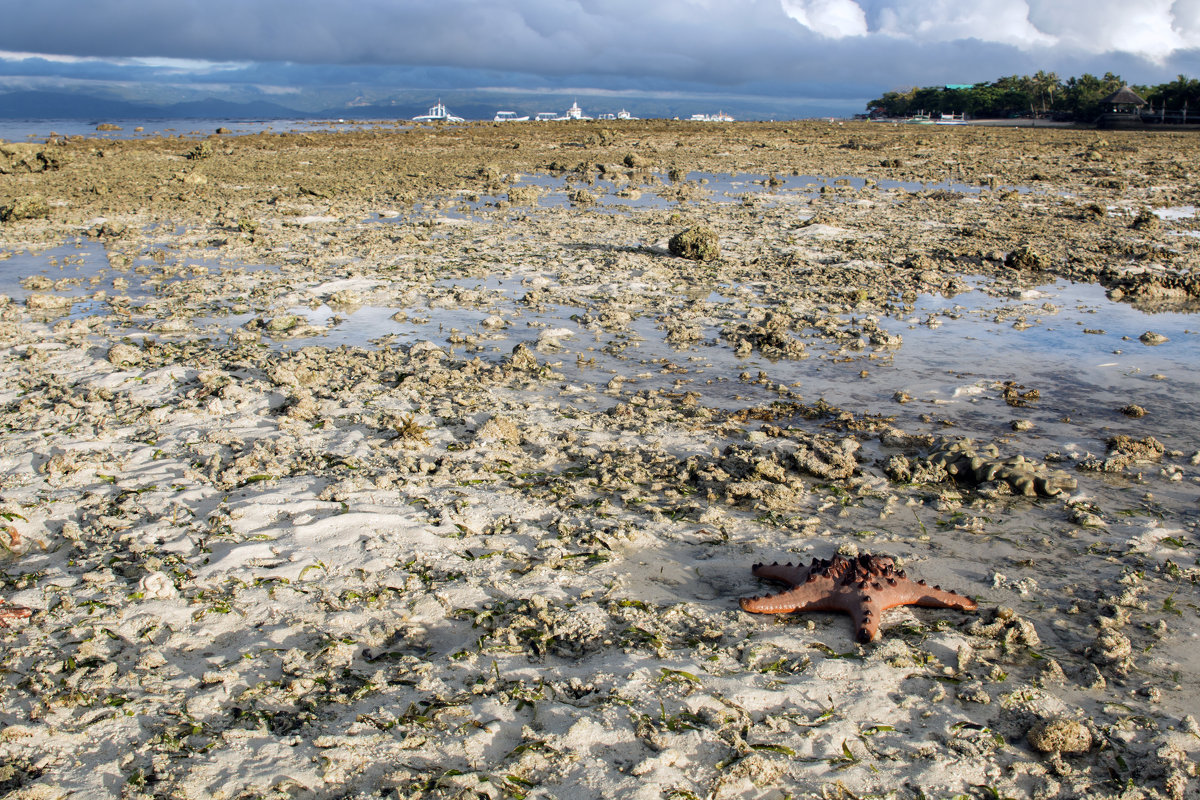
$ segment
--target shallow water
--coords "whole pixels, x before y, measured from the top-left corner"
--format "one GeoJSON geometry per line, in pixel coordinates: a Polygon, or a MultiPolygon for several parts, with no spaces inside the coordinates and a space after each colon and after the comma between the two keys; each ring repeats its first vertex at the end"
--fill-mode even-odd
{"type": "MultiPolygon", "coordinates": [[[[969,197],[978,197],[985,192],[1014,190],[1023,193],[1035,191],[1030,187],[1008,185],[992,187],[945,181],[927,183],[891,180],[874,180],[853,176],[740,174],[691,172],[677,182],[657,173],[635,173],[633,179],[600,177],[584,180],[574,175],[525,174],[516,176],[512,182],[514,188],[534,187],[540,191],[535,205],[540,208],[565,208],[573,205],[569,195],[576,190],[583,190],[594,197],[594,203],[585,207],[596,213],[614,213],[645,210],[660,210],[706,202],[725,204],[752,202],[766,207],[803,203],[821,196],[823,192],[846,191],[845,202],[857,199],[857,194],[868,187],[889,193],[910,193],[936,191],[957,193],[969,197]],[[682,196],[674,196],[681,187],[686,190],[682,196]]],[[[502,193],[463,197],[458,200],[416,204],[410,212],[393,215],[377,214],[363,222],[405,223],[436,217],[476,221],[487,220],[486,213],[507,202],[507,190],[502,193]]]]}
{"type": "MultiPolygon", "coordinates": [[[[807,358],[771,360],[757,351],[739,358],[721,329],[744,319],[747,308],[763,304],[749,287],[714,286],[696,307],[702,339],[680,347],[667,342],[660,314],[647,310],[623,329],[607,330],[589,320],[587,304],[529,306],[521,300],[531,290],[527,276],[445,279],[434,284],[435,296],[456,289],[478,292],[484,300],[476,306],[451,306],[443,296],[431,307],[426,297],[409,307],[301,305],[285,309],[325,332],[312,336],[271,340],[272,346],[287,350],[310,346],[394,347],[427,340],[458,354],[498,362],[522,342],[555,368],[572,403],[592,409],[608,408],[619,398],[641,390],[692,391],[709,407],[731,410],[783,400],[813,403],[819,399],[853,412],[892,415],[899,426],[944,428],[950,434],[993,438],[1011,434],[1010,424],[1019,418],[1035,424],[1025,437],[1043,440],[1046,448],[1073,446],[1102,451],[1105,436],[1130,423],[1118,410],[1133,402],[1151,411],[1136,427],[1180,448],[1194,447],[1200,432],[1200,314],[1146,312],[1108,299],[1101,286],[1059,282],[1020,292],[994,289],[986,279],[972,279],[973,291],[953,297],[927,295],[878,324],[904,340],[899,348],[875,349],[864,339],[832,340],[802,330],[792,334],[806,343],[807,358]],[[1001,395],[1005,381],[1040,390],[1038,399],[1023,408],[1008,408],[1001,395]],[[1151,330],[1168,338],[1160,345],[1145,345],[1138,337],[1151,330]],[[539,346],[540,336],[550,328],[571,331],[539,346]],[[502,330],[483,327],[484,320],[496,314],[506,322],[502,330]],[[892,399],[899,390],[911,397],[911,403],[892,399]]],[[[20,281],[35,274],[57,282],[55,288],[36,290],[79,298],[69,311],[46,313],[74,318],[112,315],[111,296],[129,297],[134,318],[118,322],[132,335],[228,337],[256,315],[247,312],[194,318],[190,333],[149,334],[157,319],[138,314],[137,306],[155,299],[160,288],[193,275],[193,267],[236,274],[272,268],[191,264],[183,271],[142,259],[131,267],[112,268],[101,243],[83,239],[77,244],[0,259],[0,292],[21,303],[31,292],[20,281]]],[[[843,326],[854,326],[854,318],[842,315],[843,326]]]]}

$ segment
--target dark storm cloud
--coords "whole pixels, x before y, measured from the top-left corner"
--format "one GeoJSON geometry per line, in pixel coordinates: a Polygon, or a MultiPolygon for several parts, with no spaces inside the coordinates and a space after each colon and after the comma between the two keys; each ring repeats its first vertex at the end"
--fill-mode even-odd
{"type": "MultiPolygon", "coordinates": [[[[975,82],[1045,69],[1064,76],[1115,70],[1132,82],[1154,83],[1194,70],[1200,60],[1200,0],[849,0],[358,0],[170,0],[0,0],[0,51],[93,59],[76,65],[41,62],[46,75],[80,78],[91,71],[109,81],[123,70],[134,81],[218,81],[280,87],[335,85],[578,87],[615,90],[861,97],[904,86],[975,82]],[[159,62],[160,58],[219,63],[159,62]]],[[[0,75],[13,75],[19,59],[0,60],[0,75]]]]}
{"type": "Polygon", "coordinates": [[[468,0],[365,1],[351,4],[318,0],[209,0],[205,3],[116,0],[38,0],[5,17],[15,22],[0,29],[0,49],[109,58],[142,57],[373,65],[388,64],[442,66],[554,75],[586,73],[657,77],[729,84],[789,67],[789,55],[821,37],[797,25],[784,14],[777,0],[750,0],[738,3],[689,0],[670,2],[527,0],[509,3],[468,0]]]}

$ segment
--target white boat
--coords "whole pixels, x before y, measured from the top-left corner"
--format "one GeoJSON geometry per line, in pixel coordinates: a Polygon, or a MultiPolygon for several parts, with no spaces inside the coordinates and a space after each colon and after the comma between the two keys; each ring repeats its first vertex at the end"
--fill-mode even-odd
{"type": "Polygon", "coordinates": [[[691,121],[715,122],[731,122],[735,121],[733,117],[720,110],[718,113],[713,115],[703,114],[693,114],[690,118],[691,121]]]}
{"type": "Polygon", "coordinates": [[[439,101],[435,106],[431,108],[427,114],[414,117],[412,121],[423,122],[432,122],[436,121],[453,122],[464,122],[464,118],[450,114],[445,106],[439,101]]]}
{"type": "Polygon", "coordinates": [[[548,121],[554,121],[560,118],[558,116],[555,112],[538,112],[535,116],[535,121],[543,122],[548,121]]]}
{"type": "Polygon", "coordinates": [[[527,116],[518,116],[517,112],[509,111],[497,111],[493,121],[496,122],[518,122],[527,121],[531,118],[527,116]]]}
{"type": "Polygon", "coordinates": [[[578,106],[577,102],[573,102],[573,104],[567,111],[564,116],[558,119],[565,120],[591,120],[592,118],[584,115],[581,108],[578,106]]]}
{"type": "Polygon", "coordinates": [[[619,120],[633,120],[638,119],[625,109],[623,109],[617,113],[616,118],[619,120]]]}

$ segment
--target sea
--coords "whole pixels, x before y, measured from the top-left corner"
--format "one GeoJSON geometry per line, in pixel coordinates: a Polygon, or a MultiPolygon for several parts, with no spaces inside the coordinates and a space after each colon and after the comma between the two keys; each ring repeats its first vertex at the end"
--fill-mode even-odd
{"type": "Polygon", "coordinates": [[[266,132],[273,133],[300,132],[306,133],[342,131],[380,127],[391,129],[410,127],[414,124],[407,120],[353,120],[188,118],[184,119],[114,119],[92,120],[68,119],[0,119],[0,141],[15,142],[44,142],[50,139],[69,137],[79,137],[111,140],[172,137],[185,138],[200,138],[214,134],[218,128],[226,129],[230,135],[249,135],[266,132]]]}

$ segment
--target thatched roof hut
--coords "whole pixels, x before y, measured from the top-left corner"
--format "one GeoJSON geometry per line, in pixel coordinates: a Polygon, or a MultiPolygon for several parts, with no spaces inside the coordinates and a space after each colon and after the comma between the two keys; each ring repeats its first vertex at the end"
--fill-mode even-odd
{"type": "Polygon", "coordinates": [[[1102,104],[1118,109],[1123,106],[1128,107],[1130,106],[1138,108],[1147,105],[1147,101],[1139,96],[1129,85],[1124,85],[1120,89],[1101,100],[1102,104]]]}

